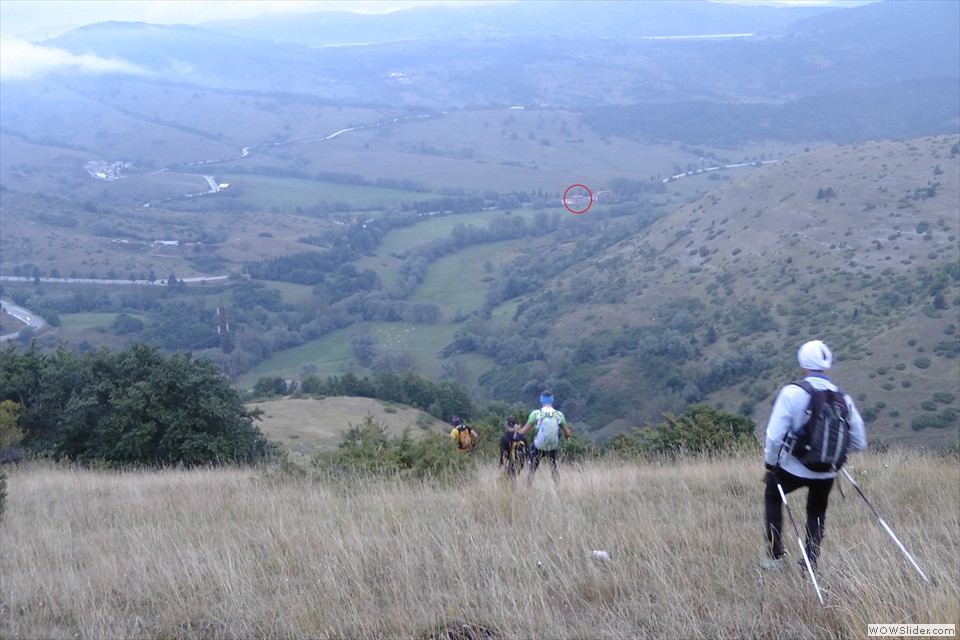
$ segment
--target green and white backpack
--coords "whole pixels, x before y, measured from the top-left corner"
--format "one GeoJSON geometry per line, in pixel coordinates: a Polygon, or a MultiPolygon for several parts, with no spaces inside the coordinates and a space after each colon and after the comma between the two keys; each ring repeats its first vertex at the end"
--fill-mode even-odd
{"type": "Polygon", "coordinates": [[[534,439],[534,446],[537,450],[546,451],[551,451],[559,449],[560,414],[557,410],[550,408],[535,411],[535,417],[536,435],[534,439]]]}

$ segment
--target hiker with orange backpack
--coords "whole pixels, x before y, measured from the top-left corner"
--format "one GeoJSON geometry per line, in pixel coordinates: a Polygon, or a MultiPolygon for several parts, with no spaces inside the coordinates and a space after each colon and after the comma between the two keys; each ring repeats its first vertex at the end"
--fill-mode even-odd
{"type": "Polygon", "coordinates": [[[476,431],[464,423],[459,416],[454,416],[452,419],[453,428],[450,433],[451,438],[456,442],[458,450],[462,452],[467,452],[473,450],[478,444],[480,437],[476,431]]]}

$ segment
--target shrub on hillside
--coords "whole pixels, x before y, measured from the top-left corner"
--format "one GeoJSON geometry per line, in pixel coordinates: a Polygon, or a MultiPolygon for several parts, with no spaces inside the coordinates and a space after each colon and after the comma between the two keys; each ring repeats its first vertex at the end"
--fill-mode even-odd
{"type": "Polygon", "coordinates": [[[408,428],[400,437],[391,437],[387,432],[387,424],[375,420],[372,416],[366,416],[360,425],[351,425],[344,433],[336,450],[317,454],[312,463],[321,470],[340,476],[362,477],[368,475],[398,475],[421,479],[449,474],[462,474],[474,467],[476,456],[458,451],[445,435],[428,434],[417,440],[413,439],[408,428]]]}
{"type": "Polygon", "coordinates": [[[747,446],[756,446],[754,422],[746,417],[725,413],[705,404],[690,405],[682,415],[665,414],[665,423],[644,426],[636,432],[640,447],[646,454],[678,456],[687,454],[716,453],[735,450],[747,446]]]}
{"type": "Polygon", "coordinates": [[[912,421],[911,426],[912,430],[916,431],[920,431],[927,428],[937,428],[944,429],[957,426],[960,419],[960,412],[953,408],[950,408],[936,414],[930,415],[922,415],[917,417],[912,421]]]}

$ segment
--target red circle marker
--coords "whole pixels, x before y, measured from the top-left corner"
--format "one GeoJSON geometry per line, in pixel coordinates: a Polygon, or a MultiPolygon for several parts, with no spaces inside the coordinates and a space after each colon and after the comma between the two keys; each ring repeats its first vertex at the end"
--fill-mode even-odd
{"type": "MultiPolygon", "coordinates": [[[[592,205],[593,199],[593,195],[589,188],[581,184],[572,184],[565,192],[563,198],[564,205],[569,212],[576,214],[581,214],[586,212],[592,205]],[[587,201],[586,207],[579,209],[573,208],[569,202],[568,204],[568,197],[571,190],[579,187],[587,192],[586,203],[587,201]]],[[[577,193],[575,196],[570,196],[570,200],[575,203],[580,203],[584,197],[577,193]]]]}

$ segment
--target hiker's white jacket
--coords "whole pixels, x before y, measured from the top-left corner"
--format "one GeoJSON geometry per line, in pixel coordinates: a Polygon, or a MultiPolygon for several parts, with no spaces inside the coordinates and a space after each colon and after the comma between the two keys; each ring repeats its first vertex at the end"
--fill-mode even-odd
{"type": "MultiPolygon", "coordinates": [[[[807,468],[795,457],[782,450],[784,440],[787,435],[800,429],[808,418],[806,413],[810,400],[810,395],[802,388],[794,384],[788,384],[781,389],[775,401],[767,426],[765,450],[765,464],[777,465],[794,476],[812,479],[824,479],[836,477],[836,472],[815,472],[807,468]]],[[[848,453],[864,450],[867,445],[864,422],[852,399],[848,394],[843,394],[849,411],[850,438],[848,453]]],[[[815,389],[835,391],[839,389],[824,376],[817,374],[810,374],[805,378],[815,389]]]]}

